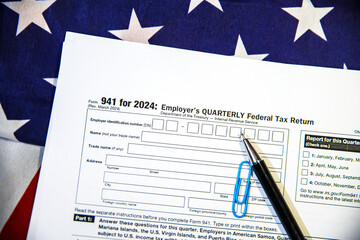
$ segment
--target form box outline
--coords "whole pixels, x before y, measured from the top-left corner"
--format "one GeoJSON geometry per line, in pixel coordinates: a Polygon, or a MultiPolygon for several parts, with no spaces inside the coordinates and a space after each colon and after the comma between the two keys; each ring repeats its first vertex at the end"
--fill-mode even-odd
{"type": "MultiPolygon", "coordinates": [[[[216,152],[194,149],[179,148],[167,146],[152,145],[142,144],[133,143],[129,143],[128,145],[127,152],[128,154],[133,155],[147,156],[154,157],[160,157],[172,159],[181,159],[202,162],[226,164],[230,164],[234,166],[237,166],[242,156],[247,156],[241,152],[237,154],[233,153],[220,152],[216,152]],[[181,152],[185,154],[187,152],[196,152],[202,154],[202,153],[206,154],[229,155],[229,157],[227,158],[220,158],[220,160],[234,158],[234,162],[228,162],[212,161],[206,160],[206,158],[202,159],[198,159],[187,157],[175,157],[173,155],[173,151],[172,154],[165,155],[167,154],[159,155],[154,155],[150,153],[142,153],[138,151],[135,149],[133,149],[137,147],[144,147],[142,148],[147,147],[162,149],[169,149],[169,150],[181,152]]],[[[159,152],[163,152],[164,154],[164,151],[156,151],[159,152]]],[[[180,155],[175,155],[178,156],[180,155]]]]}
{"type": "MultiPolygon", "coordinates": [[[[234,184],[224,183],[219,182],[215,182],[214,185],[214,193],[217,194],[221,194],[226,195],[233,196],[234,192],[234,184]]],[[[250,197],[265,198],[267,199],[267,196],[263,189],[259,187],[260,183],[259,182],[256,184],[251,184],[250,187],[250,197]]],[[[246,184],[242,182],[241,185],[242,190],[240,194],[241,196],[246,186],[246,184]]],[[[255,181],[257,182],[259,180],[252,180],[250,181],[255,181]]]]}
{"type": "MultiPolygon", "coordinates": [[[[230,200],[225,200],[213,199],[194,197],[189,197],[188,200],[188,205],[189,209],[198,209],[215,211],[228,212],[232,212],[232,207],[231,209],[232,203],[232,201],[230,200]],[[221,209],[207,208],[201,206],[203,205],[197,206],[195,201],[201,201],[216,202],[220,202],[223,204],[228,203],[229,205],[229,207],[224,210],[225,209],[221,209]]],[[[236,206],[235,211],[237,211],[237,207],[236,206]]]]}
{"type": "Polygon", "coordinates": [[[173,178],[154,176],[150,176],[138,174],[122,173],[118,173],[106,171],[104,173],[104,180],[102,181],[115,184],[121,184],[139,186],[158,188],[164,189],[179,190],[185,191],[200,192],[210,193],[211,191],[211,182],[194,180],[183,179],[177,178],[173,178]],[[164,183],[169,184],[173,184],[177,182],[177,181],[190,182],[193,187],[193,189],[180,188],[174,188],[168,187],[164,186],[160,186],[145,184],[126,183],[120,182],[110,181],[106,180],[106,175],[110,175],[108,174],[115,175],[126,175],[140,177],[144,177],[144,183],[147,183],[146,179],[164,179],[164,183]],[[209,189],[199,190],[201,187],[205,187],[209,189]],[[200,186],[201,184],[203,185],[207,185],[207,186],[200,186]]]}
{"type": "MultiPolygon", "coordinates": [[[[179,146],[193,147],[211,149],[223,151],[239,152],[243,152],[241,148],[238,140],[215,138],[196,136],[177,134],[162,133],[158,132],[143,131],[141,137],[142,142],[163,144],[179,146]],[[219,142],[226,143],[227,147],[232,144],[237,147],[233,148],[228,148],[226,149],[217,147],[219,142]],[[188,139],[203,141],[208,141],[204,145],[193,143],[195,142],[188,139]],[[163,139],[164,137],[169,139],[160,140],[159,139],[163,139]],[[180,138],[184,139],[184,141],[181,141],[180,138]],[[169,141],[171,137],[172,142],[169,141]],[[214,142],[213,145],[209,143],[214,142]],[[193,144],[186,144],[191,143],[193,144]]],[[[256,143],[256,146],[267,148],[272,148],[273,152],[263,152],[262,150],[258,151],[260,154],[280,156],[284,156],[284,146],[280,144],[260,143],[256,143]]]]}
{"type": "MultiPolygon", "coordinates": [[[[138,169],[155,170],[182,174],[193,175],[197,175],[215,177],[236,179],[236,174],[238,170],[238,166],[221,166],[205,164],[201,163],[187,162],[178,161],[144,157],[134,156],[108,154],[106,155],[105,164],[108,166],[114,166],[130,168],[138,169]],[[221,172],[227,172],[232,170],[234,174],[230,175],[208,174],[196,172],[189,172],[175,171],[167,169],[159,168],[160,166],[154,167],[156,162],[165,163],[171,162],[177,165],[184,165],[184,166],[188,165],[188,169],[195,169],[191,166],[199,166],[199,169],[210,168],[217,169],[216,173],[221,172]],[[118,164],[116,159],[122,159],[120,158],[137,159],[143,160],[155,163],[152,167],[148,167],[134,166],[124,165],[124,160],[120,160],[118,164]]],[[[280,174],[282,172],[274,171],[270,171],[280,174]]],[[[281,180],[281,175],[279,177],[281,180]]],[[[134,161],[129,161],[132,162],[134,161]]]]}
{"type": "MultiPolygon", "coordinates": [[[[267,206],[271,205],[270,201],[266,195],[266,194],[263,189],[255,185],[256,186],[252,185],[250,187],[249,204],[267,205],[267,206]],[[252,198],[261,199],[265,200],[263,201],[265,202],[253,202],[252,198]],[[256,191],[255,193],[254,195],[254,191],[256,191]]],[[[231,197],[231,200],[233,197],[233,193],[230,194],[230,193],[220,190],[220,191],[216,189],[214,191],[215,194],[223,195],[227,195],[231,197]]],[[[241,188],[243,189],[239,189],[242,191],[239,193],[240,199],[239,197],[240,200],[243,199],[244,195],[245,187],[246,187],[242,182],[241,188]]],[[[227,185],[232,187],[233,189],[234,187],[234,185],[230,184],[219,183],[215,183],[215,187],[221,185],[227,185]]]]}
{"type": "MultiPolygon", "coordinates": [[[[189,209],[197,209],[214,211],[225,212],[232,212],[232,201],[230,200],[225,200],[213,199],[194,197],[189,197],[188,201],[188,205],[189,209]],[[206,203],[208,204],[213,202],[222,202],[219,204],[227,204],[230,206],[216,209],[216,208],[203,207],[206,203]]],[[[271,205],[266,203],[264,204],[252,203],[252,204],[248,206],[247,214],[260,215],[271,216],[275,217],[276,215],[271,205]]],[[[239,204],[235,205],[235,211],[237,212],[239,208],[243,209],[244,205],[237,205],[239,204]]]]}
{"type": "Polygon", "coordinates": [[[123,202],[136,203],[141,204],[158,205],[162,206],[175,207],[184,208],[185,206],[185,196],[170,195],[154,193],[141,192],[124,190],[104,189],[103,187],[101,195],[101,199],[105,200],[109,200],[123,202]],[[116,196],[112,196],[115,198],[112,198],[106,197],[104,192],[114,192],[114,194],[119,194],[123,193],[124,196],[129,197],[130,194],[136,195],[143,198],[137,198],[141,201],[138,201],[130,199],[122,198],[124,199],[119,199],[118,200],[116,196]],[[157,198],[156,201],[150,201],[151,198],[145,196],[155,196],[153,195],[159,196],[158,197],[163,199],[160,202],[157,198]],[[145,198],[149,202],[143,202],[145,198]],[[164,202],[169,204],[161,204],[161,202],[164,202]]]}
{"type": "MultiPolygon", "coordinates": [[[[223,164],[230,164],[237,167],[240,161],[241,161],[241,157],[247,156],[242,152],[238,154],[239,153],[218,152],[208,151],[195,149],[183,148],[168,146],[164,146],[143,144],[133,143],[128,143],[127,153],[130,155],[134,155],[145,156],[166,158],[173,159],[180,159],[193,161],[200,162],[216,163],[223,164]],[[203,155],[209,154],[218,155],[224,155],[223,157],[215,158],[221,160],[226,160],[221,162],[219,161],[210,161],[209,162],[210,158],[205,156],[201,158],[196,158],[193,156],[203,155]],[[156,153],[163,153],[156,155],[152,154],[147,150],[145,150],[149,148],[153,148],[162,149],[156,153]],[[189,156],[180,155],[187,152],[196,152],[198,155],[192,154],[188,154],[189,156]],[[163,151],[168,148],[168,151],[171,151],[171,154],[166,154],[167,151],[163,151]],[[175,151],[182,154],[173,154],[175,151]],[[139,148],[142,148],[142,151],[139,151],[139,148]],[[178,156],[180,157],[174,157],[173,155],[178,156]]],[[[283,158],[270,157],[264,156],[264,161],[268,164],[270,169],[282,169],[283,163],[283,158]]]]}
{"type": "MultiPolygon", "coordinates": [[[[184,174],[197,175],[226,178],[236,179],[236,173],[238,169],[238,167],[226,166],[217,166],[198,163],[189,162],[171,161],[170,162],[181,165],[200,165],[201,170],[205,167],[215,168],[217,169],[221,168],[232,169],[234,172],[234,176],[223,175],[207,174],[201,173],[187,172],[175,171],[171,171],[167,169],[159,169],[159,167],[155,168],[153,167],[149,168],[145,167],[131,166],[114,163],[114,160],[110,160],[109,157],[111,158],[115,157],[116,158],[125,158],[136,159],[140,159],[148,161],[153,161],[158,162],[158,161],[167,163],[170,161],[168,160],[161,159],[147,158],[141,157],[127,156],[119,155],[107,154],[106,159],[106,165],[111,166],[115,166],[131,168],[142,169],[151,170],[155,170],[169,172],[184,174]]],[[[222,171],[218,171],[216,172],[220,172],[222,171]]]]}

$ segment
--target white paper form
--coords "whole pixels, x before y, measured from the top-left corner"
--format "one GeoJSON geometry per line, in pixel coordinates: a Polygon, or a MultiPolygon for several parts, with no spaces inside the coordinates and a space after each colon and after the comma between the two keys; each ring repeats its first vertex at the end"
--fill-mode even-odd
{"type": "MultiPolygon", "coordinates": [[[[310,239],[358,239],[360,215],[360,103],[360,72],[269,63],[141,44],[68,33],[64,45],[58,82],[36,199],[27,239],[265,239],[286,239],[286,234],[256,178],[252,176],[248,211],[244,218],[236,220],[231,211],[233,194],[238,166],[246,157],[239,144],[239,133],[245,133],[265,160],[305,234],[310,239]]],[[[238,214],[244,207],[238,206],[238,214]]]]}

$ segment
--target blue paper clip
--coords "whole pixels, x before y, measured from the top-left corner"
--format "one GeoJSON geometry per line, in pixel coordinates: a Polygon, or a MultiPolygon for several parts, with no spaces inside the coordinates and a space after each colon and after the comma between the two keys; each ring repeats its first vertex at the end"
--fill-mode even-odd
{"type": "Polygon", "coordinates": [[[252,168],[250,161],[246,161],[246,160],[240,163],[237,175],[236,182],[234,190],[234,193],[232,205],[232,212],[235,217],[240,218],[244,217],[246,215],[248,202],[249,197],[250,185],[250,180],[252,168]],[[242,166],[244,163],[248,164],[249,168],[248,176],[247,178],[247,182],[243,199],[240,202],[239,197],[239,192],[241,184],[241,180],[240,175],[242,167],[242,166]],[[240,215],[237,214],[235,208],[236,204],[241,205],[245,204],[244,205],[244,208],[242,214],[240,215]]]}

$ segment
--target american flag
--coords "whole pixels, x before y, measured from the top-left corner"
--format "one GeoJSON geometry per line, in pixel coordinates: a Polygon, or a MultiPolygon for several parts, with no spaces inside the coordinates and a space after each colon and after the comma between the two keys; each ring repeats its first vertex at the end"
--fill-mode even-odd
{"type": "Polygon", "coordinates": [[[0,213],[0,240],[11,236],[22,240],[26,234],[27,224],[36,187],[37,176],[42,149],[45,143],[54,94],[56,88],[62,45],[66,31],[70,31],[118,39],[225,55],[231,55],[266,61],[356,70],[360,70],[360,2],[355,0],[223,0],[77,0],[24,0],[20,1],[1,1],[0,8],[0,158],[0,199],[2,203],[0,213]],[[14,230],[14,224],[18,221],[17,217],[24,219],[23,230],[14,230]],[[18,190],[10,189],[10,185],[18,190]]]}

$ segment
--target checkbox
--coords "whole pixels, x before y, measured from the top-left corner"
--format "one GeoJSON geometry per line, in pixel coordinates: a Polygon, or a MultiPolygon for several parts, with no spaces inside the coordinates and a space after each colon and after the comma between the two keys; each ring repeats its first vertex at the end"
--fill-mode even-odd
{"type": "Polygon", "coordinates": [[[309,167],[309,161],[307,160],[303,160],[302,162],[302,166],[305,167],[309,167]]]}
{"type": "Polygon", "coordinates": [[[308,169],[302,169],[301,174],[303,176],[308,176],[308,169]]]}
{"type": "Polygon", "coordinates": [[[225,126],[217,125],[216,127],[216,131],[215,135],[218,136],[225,136],[223,137],[227,136],[227,127],[225,126]]]}
{"type": "Polygon", "coordinates": [[[261,128],[258,132],[258,140],[269,141],[270,135],[270,131],[268,130],[261,130],[261,128]]]}
{"type": "Polygon", "coordinates": [[[307,185],[308,183],[308,179],[306,178],[301,178],[301,184],[303,185],[307,185]]]}
{"type": "Polygon", "coordinates": [[[304,151],[303,154],[304,159],[305,158],[309,158],[310,156],[310,152],[308,151],[304,151]]]}
{"type": "Polygon", "coordinates": [[[272,137],[272,141],[277,142],[283,142],[284,140],[284,132],[280,131],[273,131],[272,137]]]}
{"type": "Polygon", "coordinates": [[[202,124],[202,128],[201,133],[205,135],[212,135],[213,133],[213,127],[214,129],[213,125],[209,124],[202,124]]]}
{"type": "Polygon", "coordinates": [[[177,131],[178,129],[178,121],[171,120],[167,120],[166,123],[166,130],[169,131],[177,131]]]}
{"type": "Polygon", "coordinates": [[[229,132],[230,137],[236,138],[240,138],[241,134],[241,128],[237,127],[230,127],[230,134],[229,132]]]}
{"type": "Polygon", "coordinates": [[[255,139],[255,133],[256,133],[255,129],[245,128],[244,133],[245,137],[249,139],[255,139]]]}
{"type": "Polygon", "coordinates": [[[199,124],[197,123],[189,122],[188,124],[187,131],[188,133],[192,133],[197,134],[199,133],[199,124]]]}
{"type": "Polygon", "coordinates": [[[164,128],[164,120],[162,119],[153,119],[152,122],[152,129],[157,130],[163,130],[164,128]]]}

